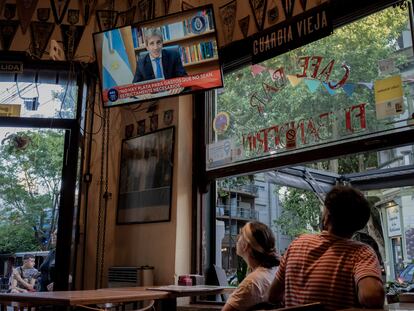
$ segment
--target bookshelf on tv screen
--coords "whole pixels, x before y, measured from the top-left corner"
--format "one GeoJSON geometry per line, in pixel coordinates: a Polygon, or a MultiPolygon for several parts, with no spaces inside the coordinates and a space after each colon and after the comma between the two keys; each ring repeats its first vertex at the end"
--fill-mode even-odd
{"type": "Polygon", "coordinates": [[[105,107],[109,107],[170,96],[185,94],[222,87],[222,74],[218,56],[216,31],[212,6],[196,8],[138,24],[109,30],[94,34],[94,41],[96,56],[99,68],[103,103],[105,107]]]}

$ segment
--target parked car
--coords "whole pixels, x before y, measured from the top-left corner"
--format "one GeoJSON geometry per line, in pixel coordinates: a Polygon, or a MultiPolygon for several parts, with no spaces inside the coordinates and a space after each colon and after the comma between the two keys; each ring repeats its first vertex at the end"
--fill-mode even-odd
{"type": "Polygon", "coordinates": [[[410,263],[412,264],[408,264],[403,270],[398,277],[397,280],[400,284],[405,283],[410,283],[408,284],[414,283],[414,263],[410,263]]]}

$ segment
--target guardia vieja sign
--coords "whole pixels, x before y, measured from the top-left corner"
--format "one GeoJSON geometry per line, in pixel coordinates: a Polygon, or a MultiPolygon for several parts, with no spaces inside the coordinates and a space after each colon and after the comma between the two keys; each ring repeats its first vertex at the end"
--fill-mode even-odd
{"type": "Polygon", "coordinates": [[[252,62],[254,64],[284,53],[288,51],[330,35],[333,31],[332,23],[329,12],[329,5],[326,3],[314,8],[267,29],[252,36],[251,46],[252,62]]]}

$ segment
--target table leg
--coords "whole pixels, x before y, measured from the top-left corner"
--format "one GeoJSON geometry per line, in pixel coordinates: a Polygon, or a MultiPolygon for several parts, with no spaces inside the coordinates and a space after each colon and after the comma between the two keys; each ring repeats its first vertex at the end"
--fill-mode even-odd
{"type": "Polygon", "coordinates": [[[175,298],[171,298],[167,299],[163,299],[159,300],[160,311],[176,311],[177,309],[177,299],[175,298]]]}

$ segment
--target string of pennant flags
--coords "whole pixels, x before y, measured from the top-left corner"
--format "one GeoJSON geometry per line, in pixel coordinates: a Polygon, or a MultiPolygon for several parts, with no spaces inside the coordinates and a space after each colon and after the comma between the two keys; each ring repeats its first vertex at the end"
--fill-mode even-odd
{"type": "MultiPolygon", "coordinates": [[[[326,91],[332,96],[336,95],[339,89],[332,89],[327,82],[324,82],[317,79],[306,77],[300,77],[300,78],[295,75],[285,74],[286,79],[288,80],[292,87],[296,87],[302,83],[304,83],[312,94],[319,90],[322,85],[322,90],[326,91]]],[[[343,90],[348,97],[352,96],[357,86],[362,86],[372,90],[374,85],[374,82],[346,82],[342,87],[343,90]]],[[[275,74],[276,70],[260,65],[251,65],[251,73],[253,77],[263,73],[264,71],[268,72],[272,80],[275,81],[275,74]]],[[[414,78],[407,78],[402,80],[402,82],[414,82],[414,78]]]]}

